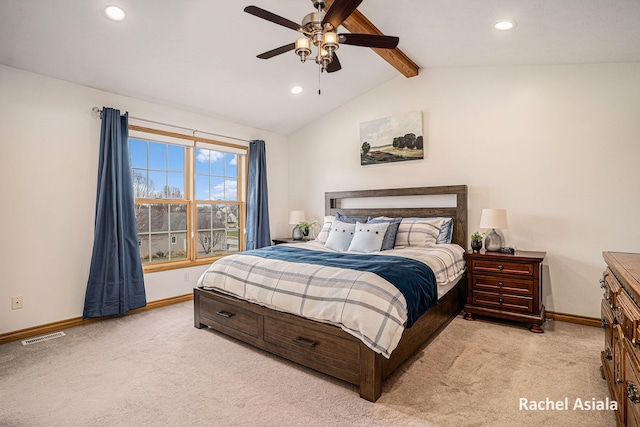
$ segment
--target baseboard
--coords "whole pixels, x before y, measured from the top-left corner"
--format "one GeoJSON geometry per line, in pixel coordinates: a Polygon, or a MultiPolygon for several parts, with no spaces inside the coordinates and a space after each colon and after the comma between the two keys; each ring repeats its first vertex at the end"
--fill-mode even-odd
{"type": "MultiPolygon", "coordinates": [[[[51,323],[7,333],[0,334],[0,344],[11,342],[58,331],[69,328],[84,325],[111,318],[122,317],[118,315],[87,319],[83,319],[79,317],[51,323]]],[[[141,308],[129,311],[125,315],[135,314],[149,310],[173,304],[193,300],[193,293],[149,302],[146,306],[141,308]]]]}
{"type": "MultiPolygon", "coordinates": [[[[84,320],[80,317],[47,324],[7,333],[0,334],[0,344],[11,342],[70,328],[120,316],[109,316],[100,318],[86,319],[84,320]]],[[[598,327],[602,326],[601,319],[597,318],[546,311],[545,318],[588,326],[598,327]]],[[[193,294],[183,295],[150,302],[144,307],[127,312],[125,315],[129,315],[173,304],[188,301],[193,299],[193,294]]]]}
{"type": "Polygon", "coordinates": [[[602,323],[601,319],[583,316],[567,314],[547,311],[545,313],[545,318],[550,319],[583,325],[588,326],[598,327],[602,327],[602,323]]]}

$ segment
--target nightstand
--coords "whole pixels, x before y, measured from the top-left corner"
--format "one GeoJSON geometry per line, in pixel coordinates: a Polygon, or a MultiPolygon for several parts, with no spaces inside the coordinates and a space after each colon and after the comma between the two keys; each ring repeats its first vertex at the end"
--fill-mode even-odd
{"type": "Polygon", "coordinates": [[[464,256],[467,268],[468,288],[467,302],[464,308],[466,320],[474,320],[474,314],[496,317],[510,320],[530,323],[530,331],[536,333],[543,333],[541,326],[544,321],[544,313],[545,309],[542,303],[542,262],[547,253],[543,252],[516,251],[514,255],[483,251],[479,253],[466,252],[464,256]]]}
{"type": "Polygon", "coordinates": [[[276,238],[272,239],[273,244],[276,245],[286,243],[303,243],[307,241],[303,240],[295,240],[290,237],[286,238],[276,238]]]}

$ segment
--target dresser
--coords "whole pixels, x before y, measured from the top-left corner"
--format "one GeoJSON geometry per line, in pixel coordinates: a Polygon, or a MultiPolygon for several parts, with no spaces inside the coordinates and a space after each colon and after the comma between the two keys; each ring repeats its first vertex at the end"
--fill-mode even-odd
{"type": "Polygon", "coordinates": [[[602,252],[607,266],[600,284],[603,289],[603,299],[601,304],[602,324],[605,337],[604,348],[601,354],[601,370],[603,378],[607,381],[611,398],[618,402],[616,413],[618,426],[640,426],[640,270],[640,254],[613,252],[602,252]]]}
{"type": "Polygon", "coordinates": [[[467,301],[464,308],[466,320],[474,320],[474,315],[482,315],[529,323],[531,332],[538,333],[544,332],[541,326],[544,322],[544,306],[542,302],[542,264],[546,252],[516,251],[514,255],[495,252],[486,252],[482,251],[478,253],[470,252],[465,253],[468,283],[468,292],[467,301]]]}

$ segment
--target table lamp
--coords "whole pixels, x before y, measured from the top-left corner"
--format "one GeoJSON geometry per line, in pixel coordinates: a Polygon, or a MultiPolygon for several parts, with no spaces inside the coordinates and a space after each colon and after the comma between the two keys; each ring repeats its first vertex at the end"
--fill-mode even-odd
{"type": "Polygon", "coordinates": [[[485,237],[485,247],[487,251],[497,251],[501,248],[503,244],[501,236],[494,229],[508,229],[506,210],[504,209],[483,209],[482,211],[480,223],[479,227],[482,229],[492,229],[485,237]]]}

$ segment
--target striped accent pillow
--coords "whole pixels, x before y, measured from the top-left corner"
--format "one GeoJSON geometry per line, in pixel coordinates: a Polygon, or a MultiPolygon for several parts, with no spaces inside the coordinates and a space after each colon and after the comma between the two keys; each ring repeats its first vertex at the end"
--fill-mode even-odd
{"type": "Polygon", "coordinates": [[[331,229],[331,226],[335,218],[334,216],[325,216],[324,219],[323,225],[321,229],[316,238],[317,241],[322,243],[326,243],[329,233],[331,229]]]}
{"type": "Polygon", "coordinates": [[[407,246],[431,246],[435,245],[441,229],[446,219],[442,218],[403,218],[398,229],[395,245],[395,248],[407,246]]]}

